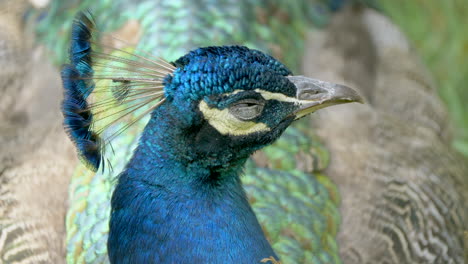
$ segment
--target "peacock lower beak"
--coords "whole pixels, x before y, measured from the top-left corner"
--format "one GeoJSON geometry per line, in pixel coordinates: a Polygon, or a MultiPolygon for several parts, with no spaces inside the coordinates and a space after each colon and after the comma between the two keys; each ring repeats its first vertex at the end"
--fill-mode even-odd
{"type": "Polygon", "coordinates": [[[334,105],[355,102],[364,103],[363,98],[354,90],[346,86],[338,84],[326,82],[320,80],[309,78],[302,76],[289,76],[288,79],[297,87],[296,98],[299,108],[294,112],[295,120],[323,108],[334,105]]]}

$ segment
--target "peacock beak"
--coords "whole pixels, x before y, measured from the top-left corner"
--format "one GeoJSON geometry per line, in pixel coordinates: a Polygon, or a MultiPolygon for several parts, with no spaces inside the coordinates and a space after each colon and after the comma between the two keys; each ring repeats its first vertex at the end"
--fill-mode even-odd
{"type": "Polygon", "coordinates": [[[326,82],[320,80],[309,78],[302,76],[288,76],[287,78],[297,87],[296,96],[296,101],[299,107],[294,113],[296,119],[297,119],[323,108],[334,105],[355,102],[364,103],[363,98],[354,90],[346,86],[338,84],[326,82]]]}

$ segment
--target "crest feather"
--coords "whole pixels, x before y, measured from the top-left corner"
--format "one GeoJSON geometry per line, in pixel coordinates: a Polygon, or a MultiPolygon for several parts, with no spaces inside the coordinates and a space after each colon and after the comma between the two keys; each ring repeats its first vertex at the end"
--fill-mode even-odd
{"type": "Polygon", "coordinates": [[[100,43],[93,17],[88,13],[80,12],[73,23],[69,57],[71,62],[62,68],[62,78],[64,90],[64,97],[62,108],[65,129],[76,147],[79,155],[82,160],[91,170],[96,171],[101,165],[104,170],[105,161],[103,157],[106,145],[109,145],[112,140],[164,102],[164,87],[163,82],[166,77],[172,74],[175,69],[173,65],[160,58],[145,53],[141,54],[130,46],[123,48],[118,48],[100,43]]]}

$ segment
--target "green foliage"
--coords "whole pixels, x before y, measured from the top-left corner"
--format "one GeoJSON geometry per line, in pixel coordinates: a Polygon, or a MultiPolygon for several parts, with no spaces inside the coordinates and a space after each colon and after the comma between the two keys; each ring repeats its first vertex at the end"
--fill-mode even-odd
{"type": "Polygon", "coordinates": [[[468,24],[468,2],[464,0],[393,0],[379,2],[381,8],[407,35],[434,76],[440,95],[447,105],[450,115],[455,124],[455,138],[453,146],[468,157],[468,40],[467,28],[468,24]]]}

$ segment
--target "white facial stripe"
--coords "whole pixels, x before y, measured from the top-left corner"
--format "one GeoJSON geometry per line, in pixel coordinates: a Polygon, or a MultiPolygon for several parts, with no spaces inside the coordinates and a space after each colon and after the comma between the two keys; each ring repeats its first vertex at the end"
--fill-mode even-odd
{"type": "MultiPolygon", "coordinates": [[[[287,102],[291,103],[300,104],[309,102],[311,101],[303,100],[298,100],[297,98],[293,97],[289,97],[281,93],[275,93],[257,88],[254,91],[262,95],[262,97],[266,100],[276,100],[282,102],[287,102]]],[[[239,90],[234,90],[233,92],[224,94],[227,96],[234,95],[241,92],[245,92],[245,90],[241,90],[237,89],[239,90]]]]}
{"type": "Polygon", "coordinates": [[[202,100],[199,105],[199,110],[203,113],[204,117],[209,123],[212,126],[219,132],[224,135],[232,135],[236,136],[247,135],[256,132],[265,132],[271,130],[266,124],[262,123],[257,123],[250,121],[243,121],[238,119],[230,113],[228,108],[221,110],[214,108],[210,108],[205,101],[202,100]]]}
{"type": "Polygon", "coordinates": [[[243,90],[238,89],[236,90],[232,91],[234,92],[224,94],[224,95],[229,96],[234,95],[238,93],[245,91],[243,90]]]}
{"type": "MultiPolygon", "coordinates": [[[[259,89],[254,90],[261,94],[264,99],[267,100],[276,100],[282,102],[294,103],[300,107],[302,107],[306,105],[309,105],[314,102],[313,100],[299,100],[294,97],[289,97],[281,93],[274,93],[267,91],[259,89]]],[[[308,107],[296,113],[296,118],[294,119],[298,119],[304,116],[314,112],[318,110],[319,109],[324,108],[330,105],[331,104],[324,104],[321,102],[325,99],[321,98],[320,100],[315,100],[316,103],[317,102],[318,102],[315,107],[308,107]]]]}
{"type": "Polygon", "coordinates": [[[300,103],[300,100],[298,100],[294,97],[289,97],[281,93],[275,93],[264,90],[259,89],[255,89],[256,92],[261,94],[264,99],[267,100],[276,100],[282,102],[286,102],[298,104],[300,103]]]}
{"type": "MultiPolygon", "coordinates": [[[[268,91],[260,89],[255,89],[254,91],[262,95],[262,97],[266,100],[276,100],[282,102],[286,102],[298,104],[308,102],[304,100],[299,100],[294,97],[289,97],[281,93],[275,93],[268,91]]],[[[244,90],[234,90],[233,92],[225,94],[226,96],[234,95],[240,92],[244,92],[244,90]]]]}

